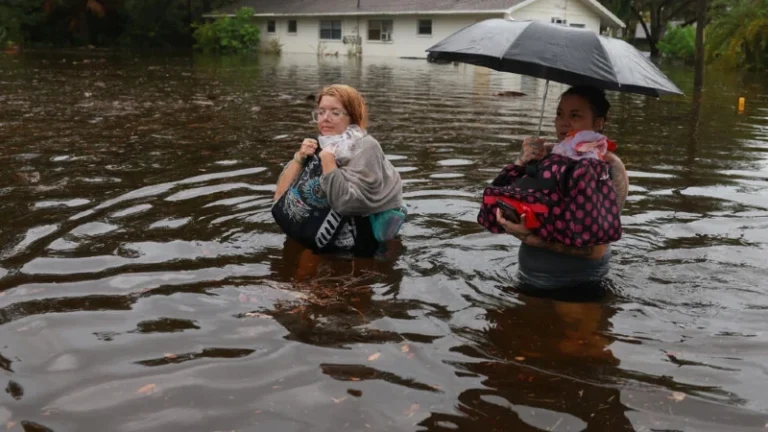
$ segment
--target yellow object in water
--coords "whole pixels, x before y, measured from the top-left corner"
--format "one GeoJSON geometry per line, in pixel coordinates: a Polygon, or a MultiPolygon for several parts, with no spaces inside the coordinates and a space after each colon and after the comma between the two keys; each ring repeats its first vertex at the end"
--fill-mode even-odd
{"type": "Polygon", "coordinates": [[[738,109],[739,113],[744,112],[745,108],[745,104],[746,100],[745,97],[740,97],[738,100],[738,109]]]}

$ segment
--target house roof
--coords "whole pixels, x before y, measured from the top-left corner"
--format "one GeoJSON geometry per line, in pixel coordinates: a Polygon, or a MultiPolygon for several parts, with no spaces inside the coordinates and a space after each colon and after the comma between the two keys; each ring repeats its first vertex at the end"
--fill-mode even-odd
{"type": "Polygon", "coordinates": [[[523,3],[527,0],[379,0],[241,0],[230,6],[218,10],[210,15],[230,14],[243,7],[250,7],[254,9],[256,16],[285,15],[297,16],[320,15],[349,15],[392,14],[441,13],[445,14],[466,13],[502,13],[519,3],[523,3]]]}
{"type": "MultiPolygon", "coordinates": [[[[539,0],[241,0],[233,4],[206,15],[212,17],[233,14],[242,7],[254,8],[254,16],[262,17],[279,16],[314,16],[401,15],[436,15],[506,13],[511,13],[539,0]]],[[[596,0],[580,0],[601,17],[602,24],[613,27],[624,27],[624,23],[604,7],[596,0]]]]}

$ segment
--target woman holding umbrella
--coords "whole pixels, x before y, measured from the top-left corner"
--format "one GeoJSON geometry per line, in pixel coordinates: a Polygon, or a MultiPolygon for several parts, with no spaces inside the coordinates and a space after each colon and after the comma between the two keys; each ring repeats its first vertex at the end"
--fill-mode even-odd
{"type": "MultiPolygon", "coordinates": [[[[534,288],[553,289],[564,288],[602,280],[608,272],[611,253],[609,243],[583,247],[570,246],[557,242],[546,242],[525,227],[524,217],[518,224],[505,219],[501,214],[497,214],[497,220],[506,232],[515,236],[522,242],[519,252],[519,272],[523,283],[534,288]]],[[[570,87],[561,97],[555,120],[555,127],[559,141],[565,139],[568,134],[574,131],[589,130],[602,133],[610,106],[603,91],[589,86],[570,87]]],[[[604,157],[611,167],[611,175],[619,207],[622,207],[627,196],[628,186],[627,172],[621,160],[614,153],[609,153],[604,157]]],[[[546,156],[549,147],[542,139],[528,138],[523,142],[520,154],[514,164],[523,167],[546,156]]]]}
{"type": "MultiPolygon", "coordinates": [[[[466,27],[445,38],[427,50],[434,59],[441,61],[456,61],[485,67],[495,70],[546,79],[539,129],[540,133],[549,82],[553,81],[575,86],[562,95],[555,124],[559,140],[563,140],[570,132],[585,131],[601,132],[606,121],[609,105],[601,89],[658,97],[662,95],[679,95],[683,93],[649,59],[625,41],[601,36],[592,31],[532,21],[517,21],[509,19],[489,19],[466,27]]],[[[507,217],[501,228],[523,241],[519,254],[520,275],[523,281],[537,288],[569,288],[580,283],[600,280],[607,274],[610,255],[609,241],[594,242],[590,245],[547,242],[527,229],[524,220],[514,224],[507,217]]],[[[615,222],[626,197],[628,185],[626,170],[618,157],[609,152],[603,159],[611,167],[609,176],[599,175],[600,182],[612,181],[614,190],[606,192],[615,202],[610,203],[608,219],[615,222]]],[[[543,140],[530,138],[524,141],[520,155],[514,165],[521,167],[546,156],[548,149],[543,140]]],[[[482,224],[499,220],[497,214],[483,216],[482,224]]],[[[509,174],[522,175],[523,170],[510,165],[509,174]]],[[[539,171],[546,161],[529,166],[539,171]]],[[[591,232],[583,231],[574,236],[575,241],[579,235],[589,236],[591,232]]],[[[611,235],[616,238],[615,224],[611,235]]],[[[594,194],[595,190],[585,191],[594,194]]]]}

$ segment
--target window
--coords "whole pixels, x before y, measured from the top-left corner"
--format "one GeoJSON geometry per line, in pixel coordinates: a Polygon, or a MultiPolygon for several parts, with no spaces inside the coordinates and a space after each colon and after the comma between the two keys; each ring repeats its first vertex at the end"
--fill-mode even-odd
{"type": "Polygon", "coordinates": [[[320,20],[320,39],[329,40],[342,40],[342,28],[341,20],[320,20]]]}
{"type": "Polygon", "coordinates": [[[570,27],[579,28],[585,28],[585,24],[573,23],[572,24],[571,22],[570,27]]]}
{"type": "Polygon", "coordinates": [[[267,23],[267,33],[275,33],[276,31],[276,24],[275,20],[268,20],[267,23]]]}
{"type": "Polygon", "coordinates": [[[432,35],[432,20],[419,20],[418,23],[418,35],[432,35]]]}
{"type": "Polygon", "coordinates": [[[292,33],[293,34],[297,33],[297,21],[295,20],[289,20],[288,23],[288,33],[292,33]]]}
{"type": "Polygon", "coordinates": [[[566,25],[567,23],[568,22],[564,19],[557,17],[552,17],[551,19],[551,23],[556,24],[562,25],[566,25]]]}
{"type": "Polygon", "coordinates": [[[392,20],[370,20],[368,24],[368,40],[377,41],[392,41],[392,20]]]}

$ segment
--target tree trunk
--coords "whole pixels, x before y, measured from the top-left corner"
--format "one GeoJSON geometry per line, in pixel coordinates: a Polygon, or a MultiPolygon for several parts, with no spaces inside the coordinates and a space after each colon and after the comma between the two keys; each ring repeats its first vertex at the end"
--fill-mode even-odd
{"type": "Polygon", "coordinates": [[[656,58],[660,57],[660,53],[657,46],[657,43],[659,39],[659,35],[661,34],[661,10],[655,8],[651,8],[650,14],[650,18],[651,24],[650,31],[651,35],[648,38],[650,49],[651,57],[656,58]]]}
{"type": "MultiPolygon", "coordinates": [[[[656,42],[653,38],[653,33],[649,29],[647,24],[642,16],[638,10],[633,6],[632,6],[631,10],[636,17],[638,21],[641,25],[643,29],[650,47],[651,55],[653,57],[658,57],[658,50],[656,42]]],[[[634,33],[633,38],[634,40],[634,33]]]]}

